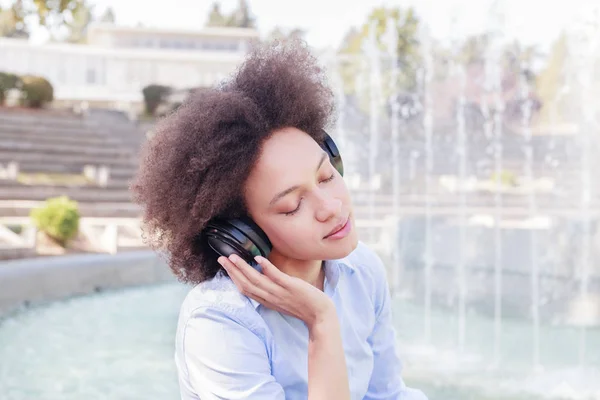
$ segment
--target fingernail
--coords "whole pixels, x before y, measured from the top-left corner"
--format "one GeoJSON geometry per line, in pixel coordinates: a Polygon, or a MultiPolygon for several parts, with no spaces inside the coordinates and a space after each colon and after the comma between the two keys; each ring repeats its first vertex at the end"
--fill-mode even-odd
{"type": "Polygon", "coordinates": [[[254,258],[258,263],[262,263],[264,260],[265,259],[261,256],[255,256],[254,258]]]}
{"type": "Polygon", "coordinates": [[[234,254],[229,256],[229,260],[230,260],[234,263],[238,262],[239,261],[239,257],[236,255],[234,254]]]}
{"type": "Polygon", "coordinates": [[[222,257],[220,257],[217,259],[218,263],[222,265],[223,267],[224,263],[224,257],[220,256],[222,257]]]}

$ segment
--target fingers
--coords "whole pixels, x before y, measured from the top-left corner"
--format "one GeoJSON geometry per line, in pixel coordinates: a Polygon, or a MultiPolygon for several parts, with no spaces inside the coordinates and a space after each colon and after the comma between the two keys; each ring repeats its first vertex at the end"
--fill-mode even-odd
{"type": "Polygon", "coordinates": [[[230,261],[234,263],[251,283],[256,286],[268,292],[274,293],[279,289],[276,284],[275,284],[265,275],[249,265],[247,262],[240,257],[236,255],[229,256],[230,261]]]}
{"type": "Polygon", "coordinates": [[[242,294],[252,298],[264,304],[266,302],[273,303],[276,294],[279,288],[267,278],[250,266],[243,260],[239,257],[234,255],[229,258],[221,257],[217,260],[224,267],[242,294]],[[235,263],[231,261],[235,259],[235,263]]]}
{"type": "Polygon", "coordinates": [[[286,274],[282,272],[276,267],[267,259],[260,256],[256,256],[255,259],[262,267],[263,274],[276,284],[283,287],[288,287],[290,281],[290,277],[286,274]]]}

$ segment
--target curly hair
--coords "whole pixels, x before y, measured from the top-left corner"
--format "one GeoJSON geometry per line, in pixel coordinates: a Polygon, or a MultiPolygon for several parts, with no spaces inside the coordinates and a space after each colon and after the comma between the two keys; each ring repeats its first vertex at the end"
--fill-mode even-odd
{"type": "Polygon", "coordinates": [[[276,43],[255,47],[229,80],[214,88],[195,91],[176,111],[159,122],[154,135],[143,147],[138,172],[131,186],[134,202],[142,206],[143,236],[146,243],[160,254],[166,255],[169,266],[180,282],[196,284],[214,277],[221,267],[216,260],[218,256],[208,245],[201,232],[212,218],[236,218],[246,213],[242,189],[260,153],[262,144],[276,130],[287,127],[294,127],[307,133],[319,143],[323,140],[322,130],[330,123],[334,108],[332,92],[326,83],[325,74],[303,42],[295,41],[284,44],[276,43]]]}

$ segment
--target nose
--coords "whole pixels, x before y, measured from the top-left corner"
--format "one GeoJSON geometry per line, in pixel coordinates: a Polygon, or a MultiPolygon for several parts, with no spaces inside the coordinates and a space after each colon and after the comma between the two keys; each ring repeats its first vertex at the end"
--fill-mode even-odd
{"type": "Polygon", "coordinates": [[[337,216],[341,214],[342,206],[342,201],[338,198],[333,197],[325,193],[321,193],[318,195],[319,205],[316,214],[317,220],[321,222],[325,222],[332,218],[337,216]]]}

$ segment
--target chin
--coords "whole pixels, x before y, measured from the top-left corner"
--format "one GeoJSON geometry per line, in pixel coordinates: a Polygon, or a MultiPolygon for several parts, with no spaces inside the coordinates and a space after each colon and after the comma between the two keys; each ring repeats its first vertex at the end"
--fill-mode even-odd
{"type": "Polygon", "coordinates": [[[325,248],[327,255],[322,259],[338,259],[343,258],[347,256],[355,250],[358,245],[358,238],[355,232],[352,232],[350,235],[343,239],[334,243],[328,244],[325,248]]]}

